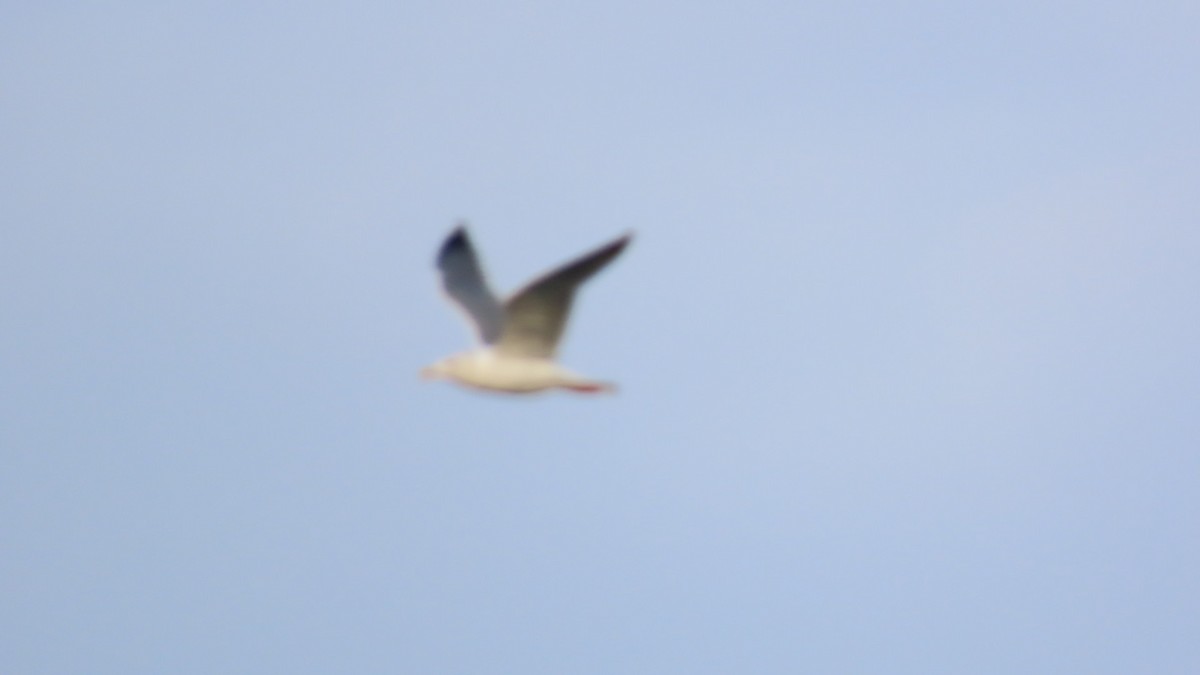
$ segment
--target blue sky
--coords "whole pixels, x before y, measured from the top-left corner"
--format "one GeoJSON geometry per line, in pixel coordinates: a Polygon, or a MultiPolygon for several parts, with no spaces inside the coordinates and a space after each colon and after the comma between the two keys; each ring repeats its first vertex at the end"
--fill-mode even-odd
{"type": "Polygon", "coordinates": [[[0,486],[0,651],[8,673],[1194,673],[1200,671],[1200,304],[1200,45],[1200,11],[1190,3],[475,3],[46,3],[8,4],[0,28],[0,486]],[[419,367],[470,344],[465,326],[439,297],[431,257],[457,219],[468,219],[495,286],[506,289],[628,229],[637,233],[630,250],[583,291],[563,354],[571,368],[621,383],[617,397],[500,398],[417,381],[419,367]]]}

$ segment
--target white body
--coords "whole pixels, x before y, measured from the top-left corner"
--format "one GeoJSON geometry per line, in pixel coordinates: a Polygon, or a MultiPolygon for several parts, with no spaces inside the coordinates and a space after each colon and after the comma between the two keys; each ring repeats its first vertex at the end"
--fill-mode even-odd
{"type": "Polygon", "coordinates": [[[493,349],[484,348],[479,350],[459,354],[435,363],[422,371],[422,376],[429,378],[444,377],[474,388],[515,393],[533,393],[555,388],[564,388],[582,392],[600,392],[611,391],[615,388],[611,384],[587,379],[564,368],[551,359],[513,357],[498,355],[493,349]]]}

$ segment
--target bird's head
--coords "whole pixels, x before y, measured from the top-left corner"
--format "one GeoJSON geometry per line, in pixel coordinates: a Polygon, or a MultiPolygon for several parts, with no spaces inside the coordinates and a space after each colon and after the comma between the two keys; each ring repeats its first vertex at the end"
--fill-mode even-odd
{"type": "Polygon", "coordinates": [[[445,379],[450,377],[453,370],[453,364],[452,366],[453,357],[449,358],[443,359],[424,367],[420,371],[420,379],[429,380],[445,379]]]}
{"type": "Polygon", "coordinates": [[[420,374],[421,378],[426,380],[445,379],[454,379],[471,372],[475,363],[481,358],[479,354],[472,352],[463,352],[442,359],[421,369],[420,374]]]}

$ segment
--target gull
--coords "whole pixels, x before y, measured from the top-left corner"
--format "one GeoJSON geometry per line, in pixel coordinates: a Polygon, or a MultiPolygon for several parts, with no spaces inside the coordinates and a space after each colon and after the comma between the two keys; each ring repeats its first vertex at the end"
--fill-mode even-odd
{"type": "Polygon", "coordinates": [[[422,369],[421,374],[424,379],[447,379],[473,388],[510,393],[530,393],[559,388],[584,393],[612,392],[615,387],[610,383],[589,379],[564,368],[555,361],[556,350],[564,331],[575,292],[579,286],[618,256],[630,241],[631,235],[627,234],[537,278],[513,294],[502,303],[489,288],[478,259],[464,226],[460,225],[446,239],[437,257],[443,289],[473,323],[481,343],[476,349],[451,356],[422,369]]]}

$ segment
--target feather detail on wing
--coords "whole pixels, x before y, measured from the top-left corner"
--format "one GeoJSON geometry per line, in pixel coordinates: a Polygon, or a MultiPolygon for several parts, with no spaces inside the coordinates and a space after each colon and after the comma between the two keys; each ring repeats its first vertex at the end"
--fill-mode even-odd
{"type": "Polygon", "coordinates": [[[626,235],[538,278],[514,294],[503,306],[504,322],[497,344],[498,351],[507,355],[535,358],[553,358],[559,341],[565,329],[575,291],[579,286],[618,256],[630,241],[630,235],[626,235]]]}
{"type": "Polygon", "coordinates": [[[437,266],[441,273],[443,288],[446,293],[473,322],[480,338],[485,344],[493,344],[499,339],[503,331],[505,310],[488,286],[476,254],[463,225],[452,232],[443,245],[437,258],[437,266]]]}

